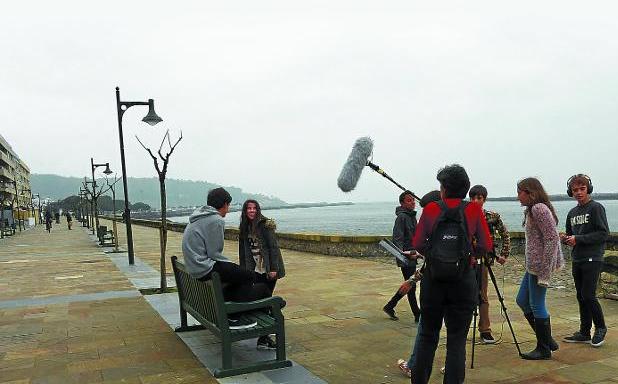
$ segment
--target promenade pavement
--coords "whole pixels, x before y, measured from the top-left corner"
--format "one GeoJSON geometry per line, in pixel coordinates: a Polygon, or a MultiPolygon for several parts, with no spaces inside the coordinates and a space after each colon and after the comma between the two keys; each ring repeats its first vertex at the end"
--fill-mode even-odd
{"type": "MultiPolygon", "coordinates": [[[[63,226],[55,226],[50,235],[39,227],[0,242],[0,383],[87,383],[91,382],[166,383],[216,382],[189,349],[162,318],[135,289],[127,277],[89,238],[84,229],[69,231],[63,226]]],[[[284,250],[287,277],[278,282],[275,292],[289,303],[285,309],[288,357],[328,383],[405,383],[409,381],[401,375],[395,363],[397,358],[408,358],[416,330],[405,299],[397,306],[400,321],[390,321],[380,310],[401,282],[400,272],[390,261],[328,256],[284,250]]],[[[618,334],[614,331],[618,322],[618,302],[604,299],[602,303],[610,329],[606,344],[597,349],[584,345],[561,344],[551,361],[529,362],[519,358],[509,330],[500,313],[500,307],[494,292],[490,289],[491,313],[494,335],[502,339],[496,346],[476,345],[475,369],[467,369],[467,383],[618,383],[618,334]]],[[[556,340],[578,328],[578,312],[574,291],[568,283],[568,273],[563,273],[560,279],[565,283],[548,290],[548,303],[556,340]]],[[[514,302],[521,265],[514,257],[511,266],[495,270],[522,351],[533,350],[533,335],[514,302]]],[[[158,230],[133,225],[136,256],[156,270],[159,266],[158,230]]],[[[443,365],[445,340],[443,336],[436,355],[432,383],[442,382],[439,367],[443,365]]],[[[180,254],[181,233],[169,232],[168,257],[180,254]]],[[[237,261],[237,242],[226,241],[225,253],[237,261]]],[[[121,247],[125,243],[123,226],[119,225],[121,247]]],[[[238,379],[223,382],[251,382],[238,379]]],[[[468,346],[468,367],[471,350],[468,346]]]]}

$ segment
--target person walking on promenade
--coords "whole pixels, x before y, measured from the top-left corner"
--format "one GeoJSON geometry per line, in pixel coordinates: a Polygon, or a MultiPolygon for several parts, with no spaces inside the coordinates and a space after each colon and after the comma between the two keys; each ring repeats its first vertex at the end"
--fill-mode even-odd
{"type": "Polygon", "coordinates": [[[563,341],[571,343],[589,343],[594,347],[600,347],[604,342],[607,330],[602,309],[600,304],[596,297],[596,291],[602,268],[606,241],[609,234],[609,229],[605,209],[601,204],[591,199],[590,193],[593,189],[592,181],[587,175],[578,174],[571,177],[567,182],[567,193],[577,201],[577,205],[569,211],[566,220],[566,234],[561,234],[562,242],[572,247],[572,272],[576,289],[580,315],[580,329],[570,336],[565,337],[563,341]],[[594,321],[595,331],[591,339],[591,328],[594,321]]]}
{"type": "Polygon", "coordinates": [[[56,211],[54,214],[54,219],[55,217],[56,224],[60,224],[60,215],[59,211],[56,211]]]}
{"type": "Polygon", "coordinates": [[[66,216],[67,224],[68,229],[71,230],[72,228],[72,216],[70,212],[68,210],[65,215],[66,216]]]}
{"type": "MultiPolygon", "coordinates": [[[[478,266],[480,269],[480,281],[481,283],[479,293],[479,321],[478,328],[482,342],[486,344],[494,344],[495,340],[491,332],[489,313],[489,304],[487,291],[488,287],[488,269],[496,260],[501,266],[505,264],[510,252],[510,236],[499,214],[495,212],[483,209],[484,214],[493,240],[495,245],[495,233],[497,232],[501,239],[502,243],[500,254],[496,255],[493,249],[489,252],[475,255],[475,258],[480,259],[478,266]]],[[[488,195],[487,189],[482,185],[475,185],[470,189],[469,194],[470,201],[474,201],[483,207],[488,195]]]]}
{"type": "Polygon", "coordinates": [[[546,294],[552,274],[564,267],[564,259],[560,245],[559,235],[557,229],[558,218],[546,192],[538,179],[530,177],[517,182],[517,194],[521,205],[526,207],[524,214],[524,221],[526,245],[525,247],[526,271],[523,277],[516,300],[524,315],[534,327],[537,341],[536,348],[531,352],[522,354],[522,359],[533,360],[539,360],[550,359],[552,350],[555,345],[551,333],[550,315],[546,308],[545,302],[546,294]]]}
{"type": "MultiPolygon", "coordinates": [[[[411,191],[405,191],[399,195],[400,206],[396,207],[395,211],[396,217],[392,233],[392,241],[397,247],[407,253],[407,264],[402,263],[399,259],[396,259],[397,265],[401,270],[404,280],[409,280],[414,274],[417,265],[416,258],[416,254],[412,248],[411,242],[417,223],[414,198],[411,191]]],[[[416,298],[416,283],[412,281],[407,294],[398,289],[392,297],[383,308],[383,311],[389,316],[391,320],[398,320],[394,309],[400,299],[406,295],[413,315],[415,324],[419,322],[420,310],[416,298]]]]}
{"type": "Polygon", "coordinates": [[[421,279],[420,306],[422,311],[421,320],[422,326],[416,338],[420,338],[415,362],[411,369],[411,382],[425,384],[429,381],[441,326],[445,322],[447,333],[447,345],[444,383],[462,383],[465,378],[466,338],[472,318],[474,308],[477,304],[478,294],[475,273],[471,255],[472,251],[479,252],[488,252],[493,246],[488,227],[481,207],[475,203],[467,203],[462,201],[467,195],[470,184],[469,178],[463,166],[455,164],[442,168],[437,174],[442,200],[430,203],[424,208],[413,238],[413,247],[425,257],[426,270],[421,279]],[[476,238],[476,249],[472,249],[472,237],[476,238]]]}
{"type": "MultiPolygon", "coordinates": [[[[208,192],[207,205],[196,210],[191,216],[183,234],[182,247],[185,265],[189,273],[194,277],[203,281],[211,279],[213,271],[219,274],[224,287],[223,293],[225,301],[247,302],[269,297],[270,291],[261,275],[242,268],[223,255],[225,223],[223,219],[228,212],[232,197],[224,188],[216,188],[208,192]]],[[[241,317],[236,318],[229,316],[230,329],[244,329],[256,326],[257,322],[250,322],[241,317]]]]}
{"type": "Polygon", "coordinates": [[[49,233],[51,232],[52,224],[52,215],[50,210],[47,210],[45,213],[45,217],[46,229],[49,233]]]}
{"type": "MultiPolygon", "coordinates": [[[[243,203],[239,231],[239,263],[240,267],[248,271],[253,271],[261,275],[269,290],[270,296],[272,296],[277,280],[285,276],[285,268],[275,233],[276,227],[275,221],[262,215],[259,203],[255,200],[249,199],[243,203]]],[[[258,337],[257,344],[257,349],[272,350],[276,349],[277,345],[268,335],[258,337]]]]}

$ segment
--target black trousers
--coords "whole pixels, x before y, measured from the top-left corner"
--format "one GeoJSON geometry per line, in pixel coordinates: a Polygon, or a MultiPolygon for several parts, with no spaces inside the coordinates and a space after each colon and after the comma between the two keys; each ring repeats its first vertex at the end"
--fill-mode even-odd
{"type": "Polygon", "coordinates": [[[217,261],[214,266],[211,272],[199,279],[202,280],[210,280],[212,272],[217,272],[220,276],[223,286],[223,294],[226,301],[246,302],[271,297],[274,287],[270,281],[266,279],[265,275],[243,269],[237,264],[230,262],[221,262],[217,261]]]}
{"type": "Polygon", "coordinates": [[[603,312],[601,306],[596,296],[596,291],[601,271],[604,263],[600,261],[585,261],[572,264],[572,274],[574,279],[579,307],[580,317],[580,332],[585,335],[590,335],[592,324],[594,322],[595,328],[606,328],[603,312]]]}
{"type": "MultiPolygon", "coordinates": [[[[420,313],[420,309],[417,302],[416,295],[416,283],[412,285],[410,290],[407,294],[408,301],[412,312],[417,317],[420,313]]],[[[416,266],[407,267],[407,266],[400,267],[404,280],[408,280],[414,273],[416,269],[416,266]]],[[[396,306],[398,301],[404,296],[397,291],[386,305],[393,309],[396,306]]]]}
{"type": "Polygon", "coordinates": [[[412,382],[424,384],[430,380],[435,352],[438,344],[440,331],[444,320],[447,331],[447,342],[446,365],[443,383],[463,383],[465,377],[466,339],[472,318],[474,309],[478,301],[478,289],[474,268],[468,268],[459,281],[448,283],[436,282],[430,277],[430,273],[425,273],[421,281],[420,301],[422,310],[422,328],[417,336],[419,342],[415,365],[412,369],[412,382]]]}

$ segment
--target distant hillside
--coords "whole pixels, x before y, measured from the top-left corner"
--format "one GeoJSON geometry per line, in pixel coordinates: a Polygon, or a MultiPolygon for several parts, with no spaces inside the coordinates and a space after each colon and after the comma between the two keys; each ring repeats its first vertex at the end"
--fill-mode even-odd
{"type": "MultiPolygon", "coordinates": [[[[166,179],[167,203],[168,207],[179,207],[196,206],[205,204],[208,190],[221,186],[210,182],[171,179],[166,179]]],[[[42,198],[49,198],[53,200],[63,199],[69,196],[78,194],[84,178],[69,177],[47,174],[31,174],[31,188],[34,193],[39,193],[42,198]]],[[[130,178],[128,180],[129,196],[132,203],[143,202],[155,208],[160,208],[159,183],[157,178],[130,178]]],[[[232,196],[234,203],[241,203],[245,200],[251,198],[258,200],[264,207],[288,205],[286,202],[276,197],[244,192],[239,187],[223,186],[232,196]]],[[[116,185],[116,200],[124,199],[122,184],[120,180],[116,185]]],[[[97,179],[97,183],[105,183],[105,179],[97,179]]]]}

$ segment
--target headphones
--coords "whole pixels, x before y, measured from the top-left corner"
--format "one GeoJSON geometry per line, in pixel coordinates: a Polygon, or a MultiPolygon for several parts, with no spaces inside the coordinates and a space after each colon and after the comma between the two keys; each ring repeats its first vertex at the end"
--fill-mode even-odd
{"type": "Polygon", "coordinates": [[[582,177],[586,179],[587,181],[587,194],[591,194],[593,191],[593,185],[590,177],[584,174],[577,174],[570,177],[567,182],[567,194],[569,197],[573,197],[573,194],[571,190],[571,184],[575,178],[582,177]]]}

